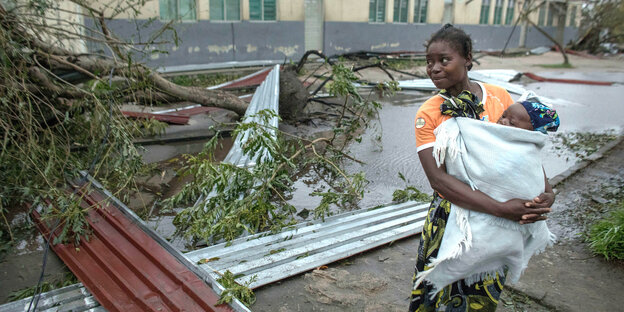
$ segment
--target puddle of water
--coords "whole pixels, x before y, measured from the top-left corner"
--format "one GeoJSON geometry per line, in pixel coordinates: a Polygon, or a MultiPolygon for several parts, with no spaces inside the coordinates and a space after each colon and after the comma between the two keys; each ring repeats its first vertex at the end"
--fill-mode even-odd
{"type": "Polygon", "coordinates": [[[421,104],[432,95],[427,92],[403,91],[391,98],[379,100],[383,106],[380,112],[381,136],[374,131],[366,131],[363,135],[361,143],[354,143],[348,148],[354,157],[364,162],[366,165],[354,164],[348,165],[346,169],[351,173],[362,171],[370,182],[366,189],[364,198],[360,203],[360,207],[367,208],[392,202],[392,193],[397,189],[402,189],[406,187],[405,183],[398,177],[398,172],[402,173],[411,185],[426,193],[432,193],[431,188],[419,161],[415,144],[414,117],[421,104]],[[375,142],[379,136],[380,140],[375,142]]]}

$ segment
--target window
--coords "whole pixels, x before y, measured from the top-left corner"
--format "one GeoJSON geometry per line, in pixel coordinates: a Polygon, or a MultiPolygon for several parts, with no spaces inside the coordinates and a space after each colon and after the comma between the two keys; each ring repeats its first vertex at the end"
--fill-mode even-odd
{"type": "Polygon", "coordinates": [[[490,0],[483,0],[481,8],[479,25],[480,24],[488,24],[489,20],[490,2],[490,0]]]}
{"type": "Polygon", "coordinates": [[[385,20],[385,11],[386,1],[384,0],[370,0],[369,15],[369,22],[384,22],[385,20]]]}
{"type": "Polygon", "coordinates": [[[552,3],[551,3],[548,8],[548,13],[547,26],[553,26],[553,22],[555,18],[555,11],[556,9],[552,3]]]}
{"type": "Polygon", "coordinates": [[[506,25],[510,25],[512,23],[514,16],[514,14],[515,0],[508,0],[508,5],[506,11],[505,19],[505,23],[506,25]]]}
{"type": "Polygon", "coordinates": [[[195,0],[159,0],[160,20],[196,20],[196,5],[195,0]]]}
{"type": "Polygon", "coordinates": [[[569,22],[569,26],[575,27],[576,25],[576,6],[571,6],[570,9],[570,15],[569,22]]]}
{"type": "Polygon", "coordinates": [[[249,0],[250,12],[250,20],[276,20],[276,0],[249,0]]]}
{"type": "Polygon", "coordinates": [[[394,0],[394,16],[393,21],[396,23],[407,23],[407,12],[408,0],[394,0]]]}
{"type": "Polygon", "coordinates": [[[240,20],[240,0],[209,0],[210,20],[225,21],[240,20]]]}
{"type": "Polygon", "coordinates": [[[501,24],[502,18],[503,0],[496,0],[496,2],[494,12],[494,19],[493,24],[501,24]]]}
{"type": "Polygon", "coordinates": [[[540,26],[544,26],[546,9],[545,10],[545,6],[542,4],[539,9],[538,24],[540,26]]]}
{"type": "Polygon", "coordinates": [[[428,1],[426,0],[415,0],[414,7],[414,23],[426,23],[428,1]]]}

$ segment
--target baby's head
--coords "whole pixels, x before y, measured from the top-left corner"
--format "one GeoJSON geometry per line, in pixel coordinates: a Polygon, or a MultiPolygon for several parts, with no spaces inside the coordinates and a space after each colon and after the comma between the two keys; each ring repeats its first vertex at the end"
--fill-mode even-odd
{"type": "Polygon", "coordinates": [[[534,101],[523,101],[521,102],[517,102],[509,106],[503,113],[497,123],[503,125],[511,126],[528,130],[540,131],[545,134],[548,131],[556,131],[560,122],[557,112],[553,109],[541,103],[534,101]]]}

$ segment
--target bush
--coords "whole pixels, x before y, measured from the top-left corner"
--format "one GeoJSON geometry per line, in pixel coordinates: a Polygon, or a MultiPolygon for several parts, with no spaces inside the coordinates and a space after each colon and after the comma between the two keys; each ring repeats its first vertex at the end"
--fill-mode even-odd
{"type": "Polygon", "coordinates": [[[607,260],[615,259],[624,260],[624,201],[621,201],[618,208],[610,213],[610,215],[606,218],[597,222],[591,226],[588,237],[589,245],[593,253],[595,254],[604,256],[607,260]]]}

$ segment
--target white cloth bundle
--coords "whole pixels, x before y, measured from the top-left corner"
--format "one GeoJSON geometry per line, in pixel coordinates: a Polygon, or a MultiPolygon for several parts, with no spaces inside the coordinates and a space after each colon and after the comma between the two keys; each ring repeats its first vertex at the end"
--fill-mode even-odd
{"type": "MultiPolygon", "coordinates": [[[[467,118],[451,118],[443,123],[435,130],[436,140],[433,151],[438,166],[445,163],[447,172],[473,188],[481,191],[498,201],[503,202],[513,198],[532,199],[545,191],[544,176],[540,156],[540,151],[544,144],[547,136],[541,133],[467,118]]],[[[470,284],[503,272],[507,266],[507,280],[516,283],[528,263],[531,256],[542,251],[554,243],[555,237],[548,229],[546,222],[542,221],[526,225],[487,214],[465,209],[452,204],[450,213],[437,257],[427,264],[431,269],[418,273],[416,286],[425,280],[432,284],[434,288],[433,295],[445,286],[462,279],[470,284]]]]}

